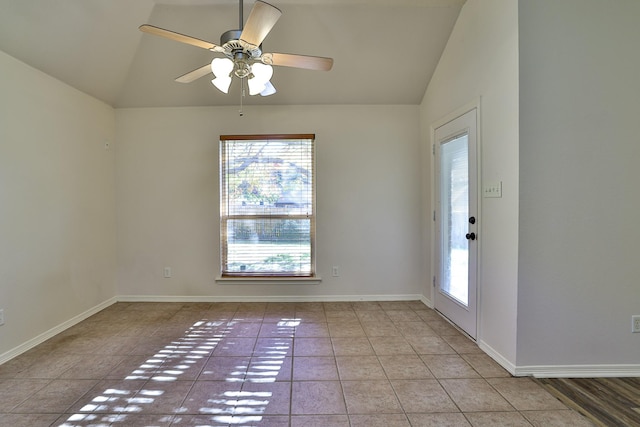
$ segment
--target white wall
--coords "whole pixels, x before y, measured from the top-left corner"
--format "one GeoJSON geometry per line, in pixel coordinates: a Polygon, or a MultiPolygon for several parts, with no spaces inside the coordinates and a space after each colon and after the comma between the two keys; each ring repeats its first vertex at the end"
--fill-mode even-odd
{"type": "MultiPolygon", "coordinates": [[[[479,276],[479,321],[478,340],[481,347],[509,369],[514,370],[516,359],[517,285],[518,259],[518,131],[518,3],[511,0],[468,0],[462,10],[421,105],[423,176],[423,184],[428,192],[432,192],[431,126],[454,111],[480,98],[480,154],[481,184],[502,181],[503,198],[480,199],[479,232],[480,267],[479,276]]],[[[432,227],[431,202],[426,198],[423,208],[425,229],[432,227]]],[[[431,242],[433,233],[425,233],[425,242],[431,242]]],[[[428,287],[422,290],[427,296],[432,293],[428,287]]]]}
{"type": "Polygon", "coordinates": [[[0,362],[16,348],[119,295],[134,298],[334,298],[431,296],[431,125],[471,101],[481,99],[481,183],[503,181],[502,199],[481,199],[480,232],[480,346],[516,373],[566,373],[568,368],[597,375],[628,370],[637,374],[640,334],[630,334],[630,315],[640,314],[639,267],[636,257],[640,231],[634,221],[640,208],[640,199],[634,185],[640,181],[640,145],[635,124],[640,116],[640,57],[635,53],[640,42],[640,4],[634,0],[519,0],[467,0],[421,106],[332,106],[248,107],[242,119],[235,107],[114,110],[0,52],[0,297],[7,324],[0,326],[0,362]],[[319,285],[219,285],[213,280],[219,273],[217,138],[220,134],[245,133],[315,132],[318,145],[318,270],[324,281],[319,285]],[[161,278],[164,265],[173,267],[172,279],[161,278]],[[341,277],[331,278],[332,265],[340,265],[341,277]]]}
{"type": "Polygon", "coordinates": [[[132,298],[142,296],[160,297],[274,299],[302,297],[319,299],[328,298],[406,297],[422,295],[420,221],[419,119],[417,106],[271,106],[267,107],[245,107],[244,117],[239,117],[237,107],[134,109],[117,110],[117,177],[119,294],[132,298]],[[318,285],[242,285],[216,284],[214,279],[220,272],[219,235],[218,140],[220,134],[316,133],[317,152],[317,270],[323,281],[318,285]],[[172,279],[162,278],[163,266],[172,267],[172,279]],[[330,276],[333,265],[340,266],[340,278],[330,276]]]}
{"type": "Polygon", "coordinates": [[[115,197],[114,152],[104,150],[105,141],[114,142],[115,116],[112,108],[0,52],[0,202],[0,309],[4,309],[5,325],[0,327],[0,360],[11,350],[115,296],[115,197]]]}
{"type": "Polygon", "coordinates": [[[636,376],[640,366],[640,334],[631,334],[631,315],[640,313],[640,264],[638,258],[640,195],[636,185],[640,182],[638,122],[640,115],[640,56],[637,51],[640,44],[640,2],[633,0],[534,0],[520,2],[520,103],[521,107],[520,158],[520,256],[518,322],[518,364],[528,371],[545,370],[553,372],[555,366],[580,365],[598,375],[603,364],[634,364],[636,376]]]}

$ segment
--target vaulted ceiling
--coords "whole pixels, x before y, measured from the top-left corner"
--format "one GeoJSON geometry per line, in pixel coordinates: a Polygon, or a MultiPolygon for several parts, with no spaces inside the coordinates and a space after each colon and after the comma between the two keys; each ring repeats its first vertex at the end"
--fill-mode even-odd
{"type": "MultiPolygon", "coordinates": [[[[187,84],[174,82],[176,77],[206,64],[220,54],[140,32],[138,26],[147,23],[218,44],[222,33],[239,27],[239,0],[0,0],[0,50],[114,107],[151,107],[237,105],[240,97],[239,82],[235,80],[226,96],[210,84],[211,75],[187,84]]],[[[328,72],[276,67],[271,81],[279,92],[269,97],[245,96],[244,104],[416,104],[420,102],[465,0],[266,0],[284,12],[263,43],[263,51],[334,57],[334,68],[328,72]]],[[[244,20],[248,17],[254,1],[247,0],[244,5],[244,20]]]]}

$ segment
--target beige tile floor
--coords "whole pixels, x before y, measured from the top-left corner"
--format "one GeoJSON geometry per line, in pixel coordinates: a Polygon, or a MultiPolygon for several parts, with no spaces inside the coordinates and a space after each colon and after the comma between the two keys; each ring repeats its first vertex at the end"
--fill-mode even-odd
{"type": "Polygon", "coordinates": [[[0,426],[306,426],[310,427],[478,426],[591,426],[588,421],[559,402],[529,378],[513,378],[467,338],[421,302],[272,303],[117,303],[0,367],[0,426]]]}

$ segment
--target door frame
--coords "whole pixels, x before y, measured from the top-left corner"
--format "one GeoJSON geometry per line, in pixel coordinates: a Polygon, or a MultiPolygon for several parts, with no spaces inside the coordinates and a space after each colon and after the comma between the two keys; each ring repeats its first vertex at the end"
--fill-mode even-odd
{"type": "Polygon", "coordinates": [[[430,240],[431,254],[430,266],[431,264],[430,297],[431,307],[435,309],[435,298],[437,290],[437,277],[439,273],[439,243],[436,217],[438,188],[435,187],[439,181],[437,174],[438,168],[435,150],[436,138],[436,129],[454,120],[475,109],[476,113],[476,190],[478,229],[479,238],[476,242],[477,247],[476,278],[476,334],[475,341],[480,342],[482,334],[481,322],[482,304],[482,243],[483,239],[482,202],[482,161],[481,98],[479,97],[456,109],[430,125],[431,163],[431,208],[429,214],[431,218],[431,236],[430,240]]]}

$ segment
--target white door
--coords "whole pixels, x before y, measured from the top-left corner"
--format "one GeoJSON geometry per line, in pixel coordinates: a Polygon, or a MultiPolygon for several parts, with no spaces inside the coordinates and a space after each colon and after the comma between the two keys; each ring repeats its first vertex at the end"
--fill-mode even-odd
{"type": "Polygon", "coordinates": [[[475,339],[477,330],[477,259],[478,255],[477,178],[477,155],[476,108],[435,129],[436,189],[437,194],[435,215],[437,235],[436,256],[438,268],[435,278],[435,308],[468,334],[475,339]]]}

